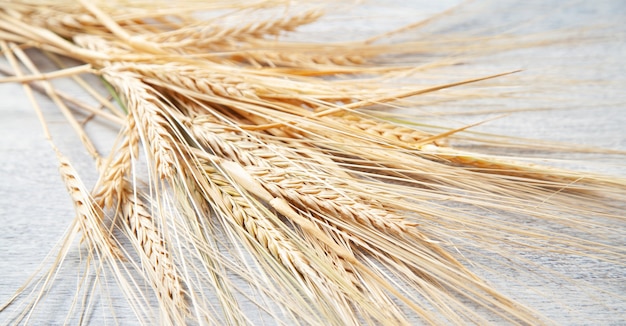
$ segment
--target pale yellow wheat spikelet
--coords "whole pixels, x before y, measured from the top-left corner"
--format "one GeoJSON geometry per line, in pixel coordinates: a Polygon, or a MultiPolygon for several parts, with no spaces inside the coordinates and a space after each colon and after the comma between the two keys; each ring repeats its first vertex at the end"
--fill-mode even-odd
{"type": "MultiPolygon", "coordinates": [[[[344,114],[326,116],[321,119],[328,120],[350,129],[354,128],[372,136],[372,140],[383,144],[387,141],[389,146],[416,150],[432,159],[459,165],[474,167],[478,171],[546,181],[543,185],[547,187],[561,187],[567,184],[569,189],[576,189],[575,183],[598,183],[606,183],[612,181],[597,175],[579,173],[540,165],[520,162],[514,160],[464,151],[447,146],[446,135],[435,135],[426,133],[410,128],[353,114],[344,114]]],[[[616,183],[620,180],[611,180],[616,183]]]]}
{"type": "MultiPolygon", "coordinates": [[[[88,34],[79,34],[74,36],[73,37],[73,41],[78,45],[86,49],[103,53],[106,53],[111,56],[112,59],[114,55],[128,54],[132,52],[128,47],[123,45],[119,43],[115,43],[102,37],[96,35],[88,34]]],[[[109,61],[105,61],[105,63],[109,61]]]]}
{"type": "Polygon", "coordinates": [[[100,179],[93,192],[93,195],[99,206],[108,209],[113,208],[117,200],[124,198],[123,194],[126,190],[126,183],[125,179],[130,175],[132,167],[132,160],[137,157],[139,146],[139,136],[135,129],[136,125],[133,112],[129,112],[126,121],[128,126],[119,133],[123,138],[122,142],[117,151],[112,151],[108,160],[102,162],[100,179]]]}
{"type": "Polygon", "coordinates": [[[276,19],[270,19],[263,21],[254,21],[241,25],[234,26],[226,28],[221,25],[209,23],[193,25],[187,28],[182,28],[169,32],[154,35],[148,38],[151,41],[162,43],[165,48],[182,49],[188,53],[206,52],[212,50],[218,50],[236,42],[250,41],[267,36],[277,35],[283,32],[289,32],[300,26],[314,22],[323,14],[317,10],[310,10],[303,13],[287,17],[276,19]]]}
{"type": "Polygon", "coordinates": [[[142,266],[146,271],[146,275],[160,302],[160,308],[168,312],[168,318],[175,324],[181,322],[188,311],[182,284],[182,279],[173,262],[161,231],[155,223],[154,219],[140,198],[129,188],[131,184],[126,184],[124,196],[120,197],[121,213],[124,218],[123,223],[128,229],[128,234],[140,255],[142,266]]]}
{"type": "Polygon", "coordinates": [[[139,76],[128,73],[106,75],[106,77],[114,86],[118,88],[120,93],[126,100],[129,111],[133,111],[141,138],[145,146],[150,148],[150,154],[154,161],[155,172],[159,178],[164,178],[171,175],[176,164],[176,153],[172,146],[173,141],[172,136],[172,128],[167,119],[167,106],[157,96],[155,91],[140,81],[139,76]]]}
{"type": "Polygon", "coordinates": [[[111,235],[105,224],[104,213],[99,206],[95,205],[94,201],[67,158],[57,150],[57,157],[59,161],[59,170],[76,209],[76,219],[79,230],[83,233],[83,237],[90,249],[94,250],[101,255],[121,258],[123,255],[111,235]]]}
{"type": "Polygon", "coordinates": [[[335,54],[313,53],[309,53],[305,54],[298,52],[271,51],[250,49],[251,50],[239,50],[230,57],[241,62],[250,64],[256,67],[292,67],[295,73],[296,69],[303,70],[296,73],[303,75],[329,74],[331,71],[348,73],[352,70],[358,70],[345,67],[365,64],[366,58],[357,52],[340,55],[335,54]]]}
{"type": "MultiPolygon", "coordinates": [[[[389,123],[371,118],[367,118],[358,114],[346,113],[336,115],[330,115],[323,118],[323,119],[335,121],[338,123],[365,133],[388,140],[392,144],[398,146],[409,146],[413,144],[421,143],[434,135],[430,133],[411,128],[405,127],[400,125],[389,123]]],[[[441,144],[445,143],[445,139],[434,139],[435,144],[441,144]]]]}
{"type": "Polygon", "coordinates": [[[145,76],[146,82],[159,81],[161,85],[175,86],[188,91],[194,91],[205,96],[236,97],[257,99],[256,90],[260,86],[255,86],[239,76],[222,73],[218,71],[212,72],[210,68],[200,70],[196,67],[188,66],[170,65],[172,66],[164,65],[157,66],[149,65],[134,65],[128,68],[145,76]]]}
{"type": "Polygon", "coordinates": [[[408,222],[402,217],[391,212],[368,205],[368,198],[355,195],[349,196],[338,191],[329,185],[308,180],[299,168],[295,173],[288,170],[272,169],[264,167],[250,167],[245,169],[260,182],[273,196],[285,198],[288,202],[301,209],[327,213],[333,219],[339,219],[352,222],[363,227],[370,227],[377,230],[398,235],[416,232],[415,228],[416,223],[408,222]]]}

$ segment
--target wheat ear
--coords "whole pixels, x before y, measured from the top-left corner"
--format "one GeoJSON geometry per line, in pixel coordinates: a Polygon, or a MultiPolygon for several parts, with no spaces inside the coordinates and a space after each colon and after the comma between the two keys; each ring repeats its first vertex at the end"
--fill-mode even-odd
{"type": "Polygon", "coordinates": [[[124,217],[124,224],[128,229],[128,234],[140,254],[141,261],[150,282],[160,302],[161,308],[166,311],[175,324],[184,320],[184,316],[188,310],[181,279],[166,245],[166,241],[151,215],[142,200],[130,188],[130,183],[126,184],[124,196],[120,198],[121,212],[124,217]]]}
{"type": "Polygon", "coordinates": [[[241,77],[226,73],[219,70],[211,71],[211,67],[207,67],[207,69],[199,70],[198,67],[174,65],[169,66],[160,65],[139,64],[128,67],[144,76],[144,80],[168,87],[175,86],[188,91],[193,91],[206,96],[212,95],[221,97],[250,98],[254,99],[258,98],[256,88],[261,86],[254,86],[241,77]]]}
{"type": "Polygon", "coordinates": [[[218,49],[226,44],[261,38],[268,36],[277,35],[283,32],[292,31],[299,26],[311,23],[321,17],[322,13],[317,10],[310,10],[303,13],[293,16],[249,23],[226,28],[212,23],[192,26],[188,28],[183,28],[170,32],[161,33],[148,38],[150,41],[162,43],[164,47],[175,49],[184,47],[187,50],[201,50],[205,51],[218,49]]]}
{"type": "Polygon", "coordinates": [[[126,179],[122,168],[123,164],[116,164],[108,170],[108,177],[115,176],[115,179],[105,180],[102,188],[98,191],[96,196],[97,200],[102,201],[102,205],[109,207],[115,206],[118,214],[122,217],[117,223],[121,223],[135,249],[139,254],[140,260],[143,268],[146,272],[146,276],[159,300],[161,309],[166,312],[167,318],[175,324],[180,323],[188,310],[182,283],[182,279],[176,269],[172,258],[166,245],[166,241],[161,230],[155,223],[154,219],[137,193],[132,190],[130,181],[126,179]]]}
{"type": "MultiPolygon", "coordinates": [[[[431,138],[433,134],[395,124],[389,123],[371,118],[365,117],[363,115],[352,113],[340,113],[342,114],[331,115],[323,117],[323,120],[329,120],[358,132],[362,132],[372,136],[378,139],[384,139],[397,146],[410,146],[413,144],[424,143],[425,139],[431,138]]],[[[438,139],[433,141],[437,144],[445,144],[445,139],[438,139]]]]}
{"type": "Polygon", "coordinates": [[[133,112],[133,116],[136,120],[135,122],[140,132],[140,137],[142,141],[150,150],[149,154],[153,158],[155,171],[158,177],[162,179],[172,175],[176,164],[176,159],[172,136],[174,133],[167,117],[168,107],[159,97],[157,92],[141,81],[138,75],[126,72],[104,74],[106,79],[113,85],[118,88],[118,90],[125,99],[128,110],[133,112]]]}
{"type": "Polygon", "coordinates": [[[72,199],[77,214],[76,219],[80,230],[83,234],[83,238],[91,249],[103,255],[108,255],[119,258],[124,256],[113,239],[110,232],[104,225],[104,213],[94,201],[90,194],[86,189],[75,170],[66,157],[58,150],[56,150],[59,163],[59,170],[68,191],[72,199]]]}
{"type": "Polygon", "coordinates": [[[595,175],[581,173],[532,164],[459,150],[448,146],[445,137],[442,137],[399,125],[361,116],[357,114],[343,113],[344,114],[326,116],[321,119],[332,121],[333,125],[344,126],[350,130],[361,131],[372,137],[372,141],[395,147],[418,151],[427,157],[449,163],[472,167],[481,172],[513,176],[520,178],[548,181],[543,186],[561,187],[568,184],[570,189],[574,188],[574,183],[596,182],[607,183],[612,181],[595,175]]]}

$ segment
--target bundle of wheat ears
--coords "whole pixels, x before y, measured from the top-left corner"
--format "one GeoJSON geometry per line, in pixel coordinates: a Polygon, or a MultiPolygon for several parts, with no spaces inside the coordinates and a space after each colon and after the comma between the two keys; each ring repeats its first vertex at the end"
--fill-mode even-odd
{"type": "MultiPolygon", "coordinates": [[[[506,141],[470,133],[472,125],[442,129],[404,115],[424,96],[510,78],[516,70],[437,80],[431,71],[449,68],[488,51],[506,50],[512,43],[496,42],[464,52],[452,42],[424,42],[402,37],[430,22],[425,20],[381,35],[344,43],[297,42],[284,36],[322,17],[321,6],[280,1],[157,1],[26,0],[0,2],[0,43],[5,61],[1,82],[20,82],[31,100],[58,160],[60,174],[77,212],[71,227],[50,258],[47,271],[35,275],[1,306],[0,318],[9,323],[28,323],[51,292],[69,256],[80,254],[82,267],[67,276],[76,278],[67,310],[55,311],[72,324],[90,323],[90,311],[102,305],[114,322],[119,305],[134,314],[123,319],[145,324],[279,324],[344,325],[550,323],[550,317],[507,296],[489,280],[502,268],[521,275],[549,275],[559,280],[557,272],[546,271],[528,256],[579,257],[623,266],[626,251],[620,236],[625,224],[620,210],[626,190],[624,179],[525,162],[521,156],[530,149],[541,150],[541,144],[506,141]],[[56,105],[93,159],[98,178],[94,185],[85,185],[67,156],[57,146],[34,92],[44,93],[56,105]],[[93,120],[104,121],[119,132],[112,148],[98,148],[84,127],[93,120]],[[94,105],[67,94],[52,82],[63,77],[79,84],[99,103],[94,105]],[[519,161],[493,154],[506,146],[520,149],[519,161]],[[123,298],[104,298],[110,286],[118,287],[123,298]],[[103,86],[84,81],[88,74],[99,77],[103,86]],[[467,143],[491,150],[477,154],[467,143]],[[41,71],[42,60],[58,68],[41,71]]],[[[542,46],[540,41],[526,39],[513,46],[542,46]]],[[[599,293],[599,297],[620,297],[619,293],[599,293]]]]}

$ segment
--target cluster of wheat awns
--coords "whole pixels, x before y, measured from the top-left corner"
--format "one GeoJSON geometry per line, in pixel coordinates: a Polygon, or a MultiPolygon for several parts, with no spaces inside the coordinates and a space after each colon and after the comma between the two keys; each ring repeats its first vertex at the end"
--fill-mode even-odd
{"type": "MultiPolygon", "coordinates": [[[[281,3],[184,2],[174,5],[119,1],[34,1],[0,2],[0,36],[3,54],[12,67],[4,81],[21,81],[30,96],[33,89],[43,91],[57,104],[95,161],[99,179],[91,191],[81,181],[67,158],[57,148],[61,174],[76,207],[76,219],[58,257],[69,254],[73,238],[81,236],[97,275],[104,269],[115,278],[139,321],[181,325],[188,322],[223,324],[253,323],[258,313],[277,322],[334,325],[373,324],[406,324],[418,318],[427,323],[483,323],[496,320],[535,324],[545,321],[536,312],[505,297],[471,271],[461,252],[474,249],[496,257],[507,255],[515,265],[513,251],[545,249],[622,261],[625,253],[592,240],[607,227],[601,223],[581,231],[577,220],[559,218],[562,208],[581,211],[603,209],[593,193],[624,191],[623,183],[618,180],[524,164],[456,150],[445,141],[454,131],[439,134],[410,128],[377,117],[374,108],[409,97],[494,77],[490,76],[429,87],[395,87],[384,82],[391,77],[417,71],[411,68],[372,64],[372,57],[391,52],[410,53],[410,44],[377,45],[370,42],[325,45],[279,42],[275,37],[320,18],[318,10],[231,25],[223,24],[220,17],[200,21],[191,14],[200,10],[221,12],[266,9],[281,3]],[[111,86],[115,102],[93,93],[103,108],[94,108],[54,88],[47,79],[70,76],[85,87],[79,73],[95,73],[111,86]],[[116,147],[102,157],[78,121],[85,112],[120,126],[116,147]],[[86,64],[42,74],[24,49],[36,48],[55,61],[58,54],[86,64]],[[577,239],[567,233],[568,228],[588,233],[587,240],[577,239]],[[532,222],[556,226],[562,234],[532,226],[532,222]],[[242,302],[258,304],[259,310],[251,315],[242,302]],[[152,296],[136,284],[149,283],[152,296]],[[502,219],[508,214],[516,214],[516,220],[502,219]],[[544,209],[533,211],[539,201],[544,209]]],[[[13,318],[24,321],[52,285],[45,279],[13,318]]],[[[71,309],[80,311],[81,299],[71,309]]],[[[90,287],[81,280],[79,288],[90,287]]]]}

